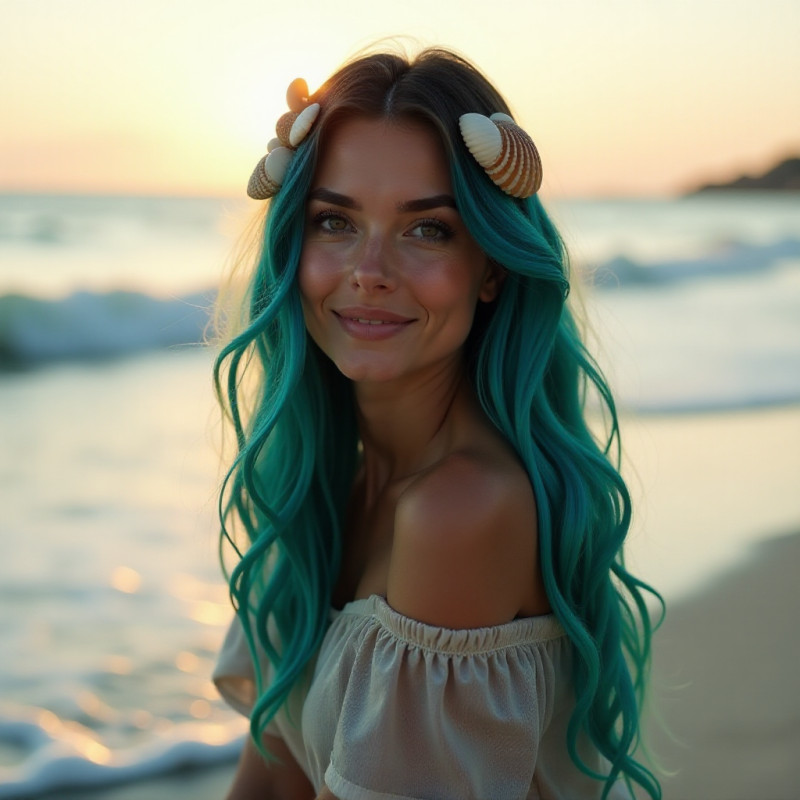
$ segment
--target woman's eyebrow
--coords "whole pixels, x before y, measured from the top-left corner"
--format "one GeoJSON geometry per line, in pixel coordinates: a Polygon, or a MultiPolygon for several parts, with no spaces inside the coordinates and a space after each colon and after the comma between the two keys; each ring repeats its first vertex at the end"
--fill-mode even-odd
{"type": "MultiPolygon", "coordinates": [[[[449,207],[456,208],[455,199],[450,195],[444,194],[397,203],[397,210],[402,213],[409,212],[417,212],[429,210],[441,207],[449,207]]],[[[331,203],[338,206],[354,210],[362,210],[362,206],[353,198],[325,188],[320,187],[309,192],[308,199],[331,203]]]]}
{"type": "Polygon", "coordinates": [[[445,194],[439,194],[431,197],[407,201],[396,205],[399,212],[416,212],[429,210],[444,206],[449,207],[456,208],[456,203],[452,196],[445,194]]]}
{"type": "Polygon", "coordinates": [[[351,197],[323,188],[318,188],[311,191],[308,196],[308,200],[317,200],[334,204],[346,208],[354,210],[362,210],[362,206],[351,197]]]}

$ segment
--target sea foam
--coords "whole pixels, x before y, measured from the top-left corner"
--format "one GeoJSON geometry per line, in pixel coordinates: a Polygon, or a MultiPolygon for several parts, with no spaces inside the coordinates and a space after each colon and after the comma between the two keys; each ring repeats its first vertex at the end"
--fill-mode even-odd
{"type": "Polygon", "coordinates": [[[24,757],[18,766],[0,768],[0,800],[20,800],[63,791],[108,786],[165,775],[182,769],[203,768],[234,761],[238,757],[243,741],[242,726],[236,723],[208,725],[197,723],[176,724],[166,733],[153,734],[144,744],[111,750],[103,745],[93,733],[73,723],[65,724],[50,712],[19,709],[15,719],[0,720],[0,748],[11,746],[24,757]]]}
{"type": "Polygon", "coordinates": [[[202,343],[213,302],[213,292],[166,299],[125,291],[102,293],[79,291],[63,299],[46,299],[20,295],[0,296],[0,368],[28,367],[63,360],[110,358],[150,349],[202,343]]]}

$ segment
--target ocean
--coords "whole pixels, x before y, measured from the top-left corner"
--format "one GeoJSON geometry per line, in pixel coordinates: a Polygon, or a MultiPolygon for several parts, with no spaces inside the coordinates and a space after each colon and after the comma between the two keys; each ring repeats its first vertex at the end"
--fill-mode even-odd
{"type": "MultiPolygon", "coordinates": [[[[216,491],[220,476],[217,417],[210,378],[214,349],[203,344],[209,313],[235,237],[255,205],[222,198],[153,198],[8,195],[0,197],[0,538],[0,798],[55,796],[62,790],[115,784],[235,760],[247,726],[217,698],[208,676],[231,613],[217,557],[216,491]]],[[[589,284],[580,292],[598,359],[611,380],[622,412],[626,465],[637,507],[629,559],[672,602],[702,589],[709,579],[742,558],[759,538],[799,528],[800,511],[800,195],[716,194],[674,199],[564,200],[548,204],[571,250],[573,270],[589,284]]]]}

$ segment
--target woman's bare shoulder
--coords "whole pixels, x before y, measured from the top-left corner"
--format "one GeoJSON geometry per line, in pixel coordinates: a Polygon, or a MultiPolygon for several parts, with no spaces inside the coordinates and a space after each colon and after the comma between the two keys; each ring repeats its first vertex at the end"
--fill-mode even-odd
{"type": "Polygon", "coordinates": [[[542,588],[533,585],[539,580],[536,504],[528,476],[515,459],[498,452],[465,450],[453,453],[413,481],[398,500],[387,590],[388,603],[400,613],[429,624],[452,628],[471,628],[495,625],[510,621],[530,605],[531,595],[542,588]]]}

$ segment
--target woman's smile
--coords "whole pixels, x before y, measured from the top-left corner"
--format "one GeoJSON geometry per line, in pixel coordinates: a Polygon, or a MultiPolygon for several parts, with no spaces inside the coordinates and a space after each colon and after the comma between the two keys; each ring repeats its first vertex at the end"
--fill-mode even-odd
{"type": "Polygon", "coordinates": [[[387,310],[378,308],[354,308],[343,308],[333,311],[334,315],[338,318],[342,327],[347,333],[355,338],[373,341],[392,337],[402,332],[417,320],[402,316],[387,310]]]}

